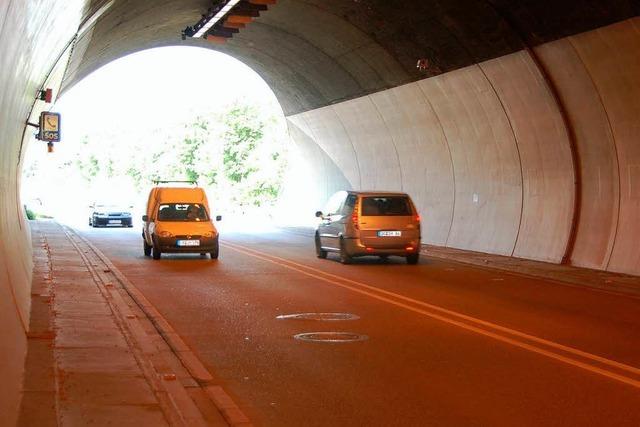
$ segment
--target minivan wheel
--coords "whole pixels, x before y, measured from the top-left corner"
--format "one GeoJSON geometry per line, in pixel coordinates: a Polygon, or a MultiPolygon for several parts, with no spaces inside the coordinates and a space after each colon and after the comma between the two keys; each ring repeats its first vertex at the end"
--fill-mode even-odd
{"type": "Polygon", "coordinates": [[[325,259],[327,258],[327,251],[326,251],[321,248],[321,244],[320,239],[318,234],[316,234],[315,237],[315,242],[316,254],[318,258],[325,259]]]}
{"type": "Polygon", "coordinates": [[[339,254],[340,258],[340,262],[343,264],[350,264],[352,260],[352,257],[347,253],[344,243],[344,241],[341,237],[340,242],[340,250],[339,254]]]}
{"type": "Polygon", "coordinates": [[[150,256],[151,254],[152,247],[151,246],[147,244],[146,240],[143,239],[143,245],[144,255],[146,256],[150,256]]]}
{"type": "Polygon", "coordinates": [[[152,256],[154,260],[157,260],[161,258],[161,251],[159,247],[154,244],[152,247],[152,256]]]}
{"type": "Polygon", "coordinates": [[[406,260],[407,260],[407,264],[414,265],[418,263],[419,257],[419,253],[415,253],[413,254],[407,255],[406,260]]]}

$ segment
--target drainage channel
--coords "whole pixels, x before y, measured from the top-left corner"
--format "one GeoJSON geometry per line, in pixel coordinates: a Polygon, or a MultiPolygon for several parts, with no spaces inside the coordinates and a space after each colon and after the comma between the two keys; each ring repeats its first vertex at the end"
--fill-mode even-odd
{"type": "Polygon", "coordinates": [[[143,373],[164,405],[163,409],[172,426],[244,425],[251,426],[251,422],[221,386],[215,382],[210,373],[157,310],[97,247],[72,229],[65,227],[65,233],[91,272],[97,285],[105,288],[103,292],[109,305],[114,305],[113,313],[123,324],[122,328],[127,330],[132,340],[132,349],[140,366],[147,369],[143,373]]]}

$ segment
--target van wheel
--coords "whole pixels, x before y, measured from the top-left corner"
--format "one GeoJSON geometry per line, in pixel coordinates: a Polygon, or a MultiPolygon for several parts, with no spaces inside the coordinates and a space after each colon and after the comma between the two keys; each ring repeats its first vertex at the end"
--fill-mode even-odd
{"type": "Polygon", "coordinates": [[[340,258],[340,262],[343,264],[349,264],[352,262],[352,258],[348,253],[345,247],[344,241],[342,237],[340,240],[340,252],[339,254],[340,258]]]}
{"type": "Polygon", "coordinates": [[[407,264],[414,265],[418,263],[419,257],[419,253],[415,253],[413,254],[407,255],[406,260],[407,260],[407,264]]]}
{"type": "Polygon", "coordinates": [[[152,256],[154,260],[157,260],[161,258],[161,251],[159,247],[154,244],[151,249],[152,249],[152,256]]]}
{"type": "Polygon", "coordinates": [[[146,256],[150,256],[151,254],[152,247],[145,242],[147,241],[143,239],[143,243],[144,255],[146,256]]]}
{"type": "Polygon", "coordinates": [[[214,249],[210,252],[210,255],[211,259],[218,259],[219,255],[219,245],[217,241],[216,242],[214,249]]]}
{"type": "Polygon", "coordinates": [[[320,239],[318,234],[316,232],[315,238],[315,242],[316,254],[318,258],[325,259],[327,258],[327,251],[326,251],[321,248],[321,244],[320,239]]]}

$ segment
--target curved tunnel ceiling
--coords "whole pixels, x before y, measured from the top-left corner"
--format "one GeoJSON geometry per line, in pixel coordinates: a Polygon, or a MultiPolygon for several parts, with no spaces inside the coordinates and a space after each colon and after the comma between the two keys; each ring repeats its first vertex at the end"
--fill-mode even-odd
{"type": "MultiPolygon", "coordinates": [[[[64,87],[68,88],[99,67],[128,54],[155,47],[174,45],[201,46],[231,54],[261,74],[277,95],[289,120],[290,135],[312,160],[324,192],[349,186],[406,190],[423,209],[427,243],[631,274],[640,275],[640,251],[637,242],[640,231],[640,127],[640,17],[639,0],[279,0],[222,46],[202,40],[181,40],[181,30],[196,23],[211,4],[210,0],[6,0],[0,2],[0,108],[0,235],[6,244],[0,244],[0,318],[5,332],[0,338],[4,358],[0,371],[5,386],[0,391],[0,413],[15,420],[19,401],[31,301],[46,301],[32,291],[31,246],[43,241],[31,241],[20,198],[23,148],[33,141],[31,128],[25,128],[25,117],[35,118],[45,106],[33,96],[61,76],[49,67],[68,54],[67,44],[85,17],[70,60],[60,61],[60,69],[68,65],[64,87]],[[426,71],[415,69],[420,58],[430,61],[426,71]],[[551,84],[546,82],[540,68],[547,69],[551,84]],[[521,52],[527,47],[539,46],[531,52],[521,52]]],[[[189,64],[184,64],[185,78],[189,78],[189,64]]]]}
{"type": "MultiPolygon", "coordinates": [[[[279,0],[224,44],[214,44],[202,39],[181,40],[181,30],[196,22],[212,3],[200,0],[169,0],[150,2],[146,0],[115,0],[113,4],[77,42],[63,86],[67,89],[98,68],[125,55],[149,48],[173,45],[200,46],[224,52],[244,62],[262,76],[274,91],[287,115],[303,112],[443,73],[553,40],[623,20],[640,14],[640,2],[632,0],[567,0],[559,2],[547,0],[349,0],[279,0]],[[416,68],[417,59],[427,59],[428,67],[421,71],[416,68]]],[[[95,1],[86,13],[88,18],[108,1],[95,1]]],[[[185,79],[189,74],[189,65],[185,63],[185,79]]]]}

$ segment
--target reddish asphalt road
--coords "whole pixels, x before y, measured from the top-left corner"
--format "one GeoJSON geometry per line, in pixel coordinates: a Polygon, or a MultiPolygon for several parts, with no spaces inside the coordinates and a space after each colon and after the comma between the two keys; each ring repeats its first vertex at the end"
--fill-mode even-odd
{"type": "Polygon", "coordinates": [[[375,258],[356,260],[353,265],[341,265],[335,256],[323,261],[315,257],[312,238],[289,232],[257,234],[224,234],[219,261],[192,255],[164,255],[158,262],[142,255],[142,240],[138,228],[85,230],[81,233],[97,245],[165,317],[256,425],[284,426],[501,425],[640,425],[640,299],[573,287],[423,257],[418,266],[408,266],[399,257],[382,263],[375,258]],[[305,342],[293,338],[295,334],[321,331],[354,333],[368,336],[364,341],[340,343],[305,342]],[[277,319],[279,315],[329,312],[354,314],[359,319],[335,321],[277,319]]]}

